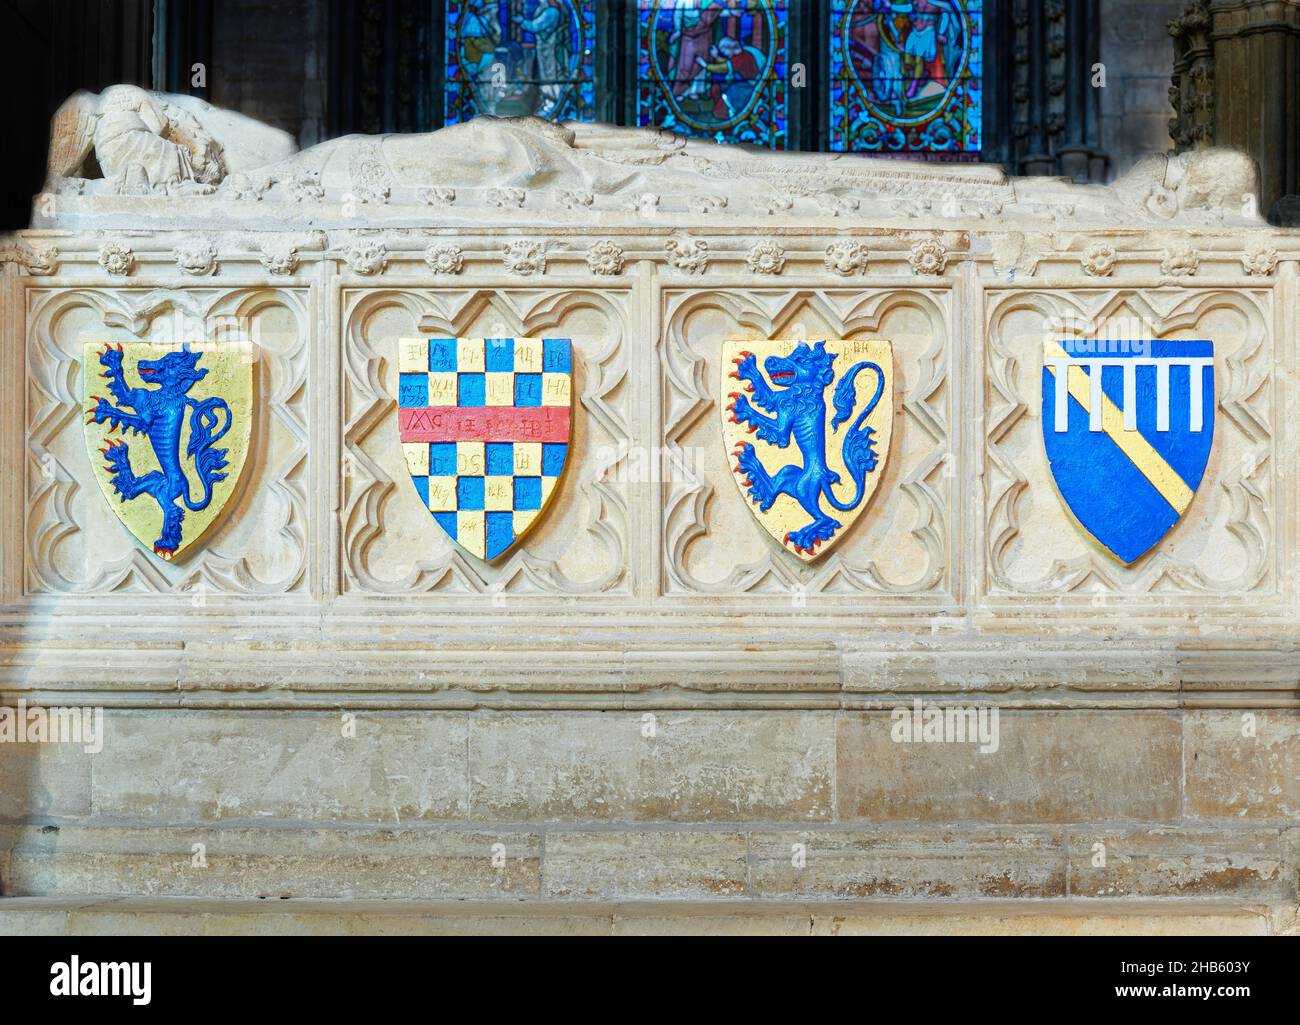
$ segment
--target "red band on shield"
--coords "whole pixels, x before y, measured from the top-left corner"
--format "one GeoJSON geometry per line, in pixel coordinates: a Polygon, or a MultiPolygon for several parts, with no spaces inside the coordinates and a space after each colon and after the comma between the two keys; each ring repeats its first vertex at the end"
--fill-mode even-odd
{"type": "Polygon", "coordinates": [[[567,406],[516,407],[512,406],[450,407],[399,407],[399,429],[401,442],[445,442],[468,441],[501,442],[540,442],[563,443],[569,440],[571,409],[567,406]]]}

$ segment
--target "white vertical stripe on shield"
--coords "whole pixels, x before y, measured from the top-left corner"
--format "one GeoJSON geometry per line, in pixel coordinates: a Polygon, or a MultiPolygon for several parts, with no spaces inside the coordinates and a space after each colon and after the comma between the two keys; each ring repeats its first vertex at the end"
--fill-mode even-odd
{"type": "Polygon", "coordinates": [[[1136,372],[1137,365],[1133,358],[1125,361],[1123,368],[1123,406],[1124,428],[1127,432],[1137,430],[1136,372]]]}
{"type": "Polygon", "coordinates": [[[1170,428],[1169,383],[1169,373],[1170,361],[1164,360],[1156,360],[1157,380],[1157,432],[1168,432],[1170,428]]]}
{"type": "Polygon", "coordinates": [[[1060,433],[1068,432],[1068,381],[1067,377],[1070,360],[1049,360],[1055,371],[1055,432],[1060,433]]]}
{"type": "Polygon", "coordinates": [[[1088,370],[1089,383],[1090,387],[1089,398],[1090,431],[1095,433],[1103,430],[1103,418],[1102,383],[1104,364],[1091,366],[1088,370]]]}

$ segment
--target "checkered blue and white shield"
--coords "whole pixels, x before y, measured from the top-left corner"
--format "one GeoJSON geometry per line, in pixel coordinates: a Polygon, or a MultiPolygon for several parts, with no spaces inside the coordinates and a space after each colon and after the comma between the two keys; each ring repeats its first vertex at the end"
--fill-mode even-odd
{"type": "Polygon", "coordinates": [[[448,536],[470,554],[488,561],[503,555],[532,527],[555,492],[568,456],[571,429],[572,349],[570,338],[419,338],[399,341],[399,434],[409,472],[422,502],[448,536]]]}

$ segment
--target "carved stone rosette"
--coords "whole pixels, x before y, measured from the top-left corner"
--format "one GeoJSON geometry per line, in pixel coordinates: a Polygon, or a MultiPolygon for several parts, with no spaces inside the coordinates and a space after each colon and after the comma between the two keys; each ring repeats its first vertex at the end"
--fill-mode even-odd
{"type": "Polygon", "coordinates": [[[100,247],[98,257],[99,266],[108,274],[114,276],[129,276],[135,268],[136,260],[135,255],[131,248],[121,243],[113,242],[107,242],[100,247]]]}
{"type": "Polygon", "coordinates": [[[781,273],[786,261],[786,256],[784,248],[774,240],[762,240],[753,244],[746,255],[746,265],[751,273],[766,275],[776,275],[781,273]]]}
{"type": "Polygon", "coordinates": [[[937,276],[944,274],[948,260],[947,250],[942,243],[935,239],[922,239],[912,246],[909,257],[909,263],[914,274],[920,275],[937,276]]]}
{"type": "Polygon", "coordinates": [[[611,276],[621,273],[624,262],[624,253],[621,247],[610,240],[600,240],[592,244],[587,254],[587,264],[593,274],[611,276]]]}

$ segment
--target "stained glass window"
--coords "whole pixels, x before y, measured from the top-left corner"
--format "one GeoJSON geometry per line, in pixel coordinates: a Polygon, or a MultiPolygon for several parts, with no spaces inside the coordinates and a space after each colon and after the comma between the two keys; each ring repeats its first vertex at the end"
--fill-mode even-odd
{"type": "Polygon", "coordinates": [[[445,122],[462,122],[480,114],[503,116],[534,114],[552,120],[593,120],[594,109],[595,0],[446,0],[445,122]]]}
{"type": "Polygon", "coordinates": [[[638,63],[637,74],[637,124],[665,127],[682,134],[709,137],[721,142],[745,142],[782,150],[787,144],[787,93],[786,76],[788,20],[786,0],[637,0],[638,63]]]}
{"type": "Polygon", "coordinates": [[[955,156],[978,154],[981,146],[981,107],[983,0],[831,0],[830,146],[831,150],[955,156]]]}

